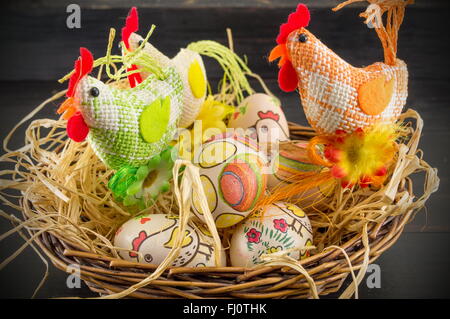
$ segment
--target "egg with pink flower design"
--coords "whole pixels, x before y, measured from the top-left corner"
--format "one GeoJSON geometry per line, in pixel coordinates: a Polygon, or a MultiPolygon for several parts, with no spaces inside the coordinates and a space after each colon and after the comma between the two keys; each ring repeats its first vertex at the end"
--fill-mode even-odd
{"type": "Polygon", "coordinates": [[[283,202],[276,202],[265,209],[253,213],[246,219],[238,225],[233,234],[230,246],[230,258],[232,266],[241,267],[252,267],[263,262],[260,255],[290,250],[288,255],[297,260],[309,256],[309,252],[305,247],[313,245],[313,234],[311,224],[308,217],[302,209],[295,205],[283,202]]]}

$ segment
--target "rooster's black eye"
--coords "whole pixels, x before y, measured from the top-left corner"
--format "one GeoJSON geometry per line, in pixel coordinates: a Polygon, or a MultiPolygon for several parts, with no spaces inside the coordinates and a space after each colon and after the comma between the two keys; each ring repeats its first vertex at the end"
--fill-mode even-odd
{"type": "Polygon", "coordinates": [[[307,42],[308,38],[306,34],[302,33],[301,33],[298,38],[298,41],[302,43],[303,43],[307,42]]]}
{"type": "Polygon", "coordinates": [[[138,43],[139,48],[142,44],[144,42],[142,41],[144,40],[140,40],[138,43]]]}
{"type": "Polygon", "coordinates": [[[96,87],[92,87],[90,90],[90,95],[93,97],[98,97],[100,93],[99,89],[96,87]]]}

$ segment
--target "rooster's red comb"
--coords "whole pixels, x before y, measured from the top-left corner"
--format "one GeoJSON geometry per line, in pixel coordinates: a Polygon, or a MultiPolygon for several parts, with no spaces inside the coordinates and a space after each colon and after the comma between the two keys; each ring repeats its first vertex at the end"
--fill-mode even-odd
{"type": "Polygon", "coordinates": [[[68,90],[66,94],[67,97],[74,97],[76,87],[81,78],[88,74],[92,71],[93,65],[93,56],[91,52],[87,49],[81,46],[80,51],[80,57],[75,61],[74,72],[70,78],[69,83],[68,90]]]}
{"type": "Polygon", "coordinates": [[[308,26],[310,19],[310,14],[307,6],[303,4],[298,4],[296,11],[290,14],[286,23],[282,24],[280,27],[280,31],[277,37],[276,41],[279,45],[285,43],[288,36],[291,32],[302,27],[308,26]]]}
{"type": "Polygon", "coordinates": [[[132,33],[137,31],[139,27],[138,15],[137,8],[133,6],[130,10],[128,15],[126,19],[125,25],[122,29],[122,40],[124,43],[127,49],[130,49],[129,42],[129,38],[131,34],[132,33]]]}

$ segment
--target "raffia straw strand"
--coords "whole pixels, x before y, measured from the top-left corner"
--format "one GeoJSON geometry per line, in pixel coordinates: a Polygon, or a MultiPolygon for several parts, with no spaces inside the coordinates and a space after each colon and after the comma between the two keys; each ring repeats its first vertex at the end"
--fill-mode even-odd
{"type": "Polygon", "coordinates": [[[68,90],[64,90],[57,93],[48,99],[43,102],[33,110],[15,125],[12,130],[8,133],[3,142],[3,148],[5,152],[13,152],[8,147],[9,140],[19,127],[32,118],[47,105],[47,104],[56,100],[63,96],[66,92],[68,90]]]}
{"type": "Polygon", "coordinates": [[[355,298],[358,299],[358,288],[357,279],[355,275],[353,267],[350,259],[346,251],[341,247],[334,245],[332,245],[325,248],[324,251],[334,249],[340,250],[341,251],[349,266],[350,271],[352,278],[355,289],[355,298]]]}
{"type": "Polygon", "coordinates": [[[364,255],[363,263],[360,269],[356,278],[356,282],[353,282],[353,284],[347,287],[344,292],[343,292],[339,298],[342,299],[346,299],[350,298],[353,294],[355,291],[356,295],[356,298],[358,298],[358,287],[360,283],[363,279],[366,273],[369,262],[370,250],[369,242],[368,240],[367,223],[366,223],[363,228],[362,237],[362,241],[365,248],[364,255]]]}
{"type": "MultiPolygon", "coordinates": [[[[47,280],[49,273],[49,266],[48,261],[44,258],[39,250],[38,250],[33,242],[30,242],[29,245],[35,252],[39,257],[43,263],[45,267],[44,275],[43,276],[33,292],[31,298],[34,299],[37,294],[47,280]]],[[[6,219],[10,220],[12,224],[16,226],[14,229],[22,238],[26,242],[28,242],[28,238],[21,230],[25,222],[13,215],[9,216],[5,214],[1,209],[0,211],[0,215],[6,219]]],[[[1,236],[0,241],[5,237],[7,236],[1,236]]],[[[29,236],[32,237],[30,230],[29,232],[29,236]]]]}
{"type": "MultiPolygon", "coordinates": [[[[180,162],[178,163],[185,165],[186,169],[185,172],[186,176],[192,184],[192,188],[198,193],[199,203],[199,208],[201,212],[205,219],[205,222],[210,232],[213,237],[214,243],[215,261],[217,266],[221,265],[222,255],[221,242],[214,219],[210,210],[203,187],[199,172],[199,168],[195,166],[189,161],[180,162]]],[[[189,210],[191,205],[185,203],[189,210]]],[[[187,197],[188,203],[190,203],[189,194],[187,197]]]]}
{"type": "MultiPolygon", "coordinates": [[[[31,241],[30,246],[35,252],[44,264],[45,268],[44,274],[36,287],[33,292],[31,299],[34,299],[47,280],[49,275],[49,264],[42,254],[37,248],[33,242],[32,243],[31,241]]],[[[27,236],[20,230],[16,232],[21,236],[24,241],[27,241],[27,236]]],[[[32,236],[31,232],[29,232],[29,236],[31,237],[32,236]]]]}
{"type": "Polygon", "coordinates": [[[49,231],[54,226],[49,226],[47,227],[42,229],[37,232],[31,237],[19,248],[11,255],[4,260],[0,265],[0,271],[13,260],[26,248],[39,236],[43,233],[49,231]]]}
{"type": "Polygon", "coordinates": [[[360,14],[361,17],[365,17],[366,19],[365,23],[367,24],[376,18],[375,30],[382,44],[384,51],[385,63],[389,65],[395,65],[396,63],[397,46],[398,32],[403,21],[405,8],[408,4],[413,4],[415,0],[348,0],[339,4],[331,10],[337,11],[348,5],[358,2],[366,2],[370,3],[366,11],[360,14]],[[386,27],[383,22],[382,17],[385,12],[387,12],[386,27]],[[375,12],[370,12],[371,9],[375,12]]]}
{"type": "MultiPolygon", "coordinates": [[[[275,96],[274,95],[267,86],[264,81],[259,75],[252,72],[248,72],[247,75],[257,79],[263,89],[265,93],[271,96],[275,96]]],[[[234,52],[234,46],[232,32],[231,28],[227,28],[226,30],[228,42],[228,45],[231,51],[234,52]]]]}
{"type": "Polygon", "coordinates": [[[289,267],[295,270],[304,275],[310,287],[311,294],[314,299],[319,299],[318,291],[315,282],[304,267],[296,260],[286,255],[270,256],[274,254],[270,254],[265,256],[261,256],[262,260],[268,261],[263,264],[265,266],[284,266],[289,267]]]}

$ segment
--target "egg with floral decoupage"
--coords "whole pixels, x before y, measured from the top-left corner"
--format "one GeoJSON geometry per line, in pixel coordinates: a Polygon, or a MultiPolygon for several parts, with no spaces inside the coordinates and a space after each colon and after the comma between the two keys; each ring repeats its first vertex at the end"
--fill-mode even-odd
{"type": "MultiPolygon", "coordinates": [[[[176,239],[179,234],[179,221],[178,216],[174,215],[160,214],[144,214],[131,219],[124,223],[117,231],[114,240],[114,245],[118,250],[119,255],[124,259],[133,262],[145,263],[159,265],[167,256],[173,247],[176,239]]],[[[179,267],[193,267],[226,266],[226,261],[225,253],[222,251],[222,259],[219,266],[215,264],[215,252],[213,238],[205,226],[189,223],[186,228],[184,237],[179,255],[172,264],[172,266],[179,267]]]]}
{"type": "Polygon", "coordinates": [[[246,130],[251,137],[256,139],[260,144],[267,143],[273,143],[277,141],[284,141],[289,139],[289,132],[287,120],[281,108],[281,105],[279,101],[276,97],[261,93],[257,93],[251,95],[243,100],[229,120],[228,127],[246,130]]]}
{"type": "Polygon", "coordinates": [[[303,248],[313,245],[313,234],[311,225],[309,219],[303,210],[295,205],[283,202],[276,202],[266,208],[264,212],[260,210],[253,213],[236,228],[232,236],[230,247],[230,258],[232,266],[241,267],[252,267],[262,263],[261,255],[292,249],[294,249],[288,255],[297,260],[309,256],[309,252],[303,248]]]}
{"type": "MultiPolygon", "coordinates": [[[[218,228],[224,228],[232,226],[243,220],[255,206],[259,199],[264,195],[266,188],[266,176],[264,172],[266,161],[265,157],[259,150],[257,143],[250,138],[232,133],[223,133],[215,136],[203,144],[199,152],[194,157],[194,162],[199,168],[200,177],[209,208],[218,228]]],[[[195,215],[203,221],[206,221],[199,208],[199,193],[193,189],[192,199],[195,215]]]]}
{"type": "MultiPolygon", "coordinates": [[[[272,156],[272,160],[270,163],[271,174],[268,175],[268,189],[271,190],[285,186],[295,181],[295,175],[301,173],[318,173],[328,169],[323,166],[312,163],[307,154],[307,149],[308,141],[302,141],[292,141],[280,144],[278,150],[272,156]]],[[[302,192],[292,198],[295,203],[303,209],[318,208],[323,208],[323,206],[331,197],[334,191],[336,184],[336,180],[330,180],[302,192]]]]}

